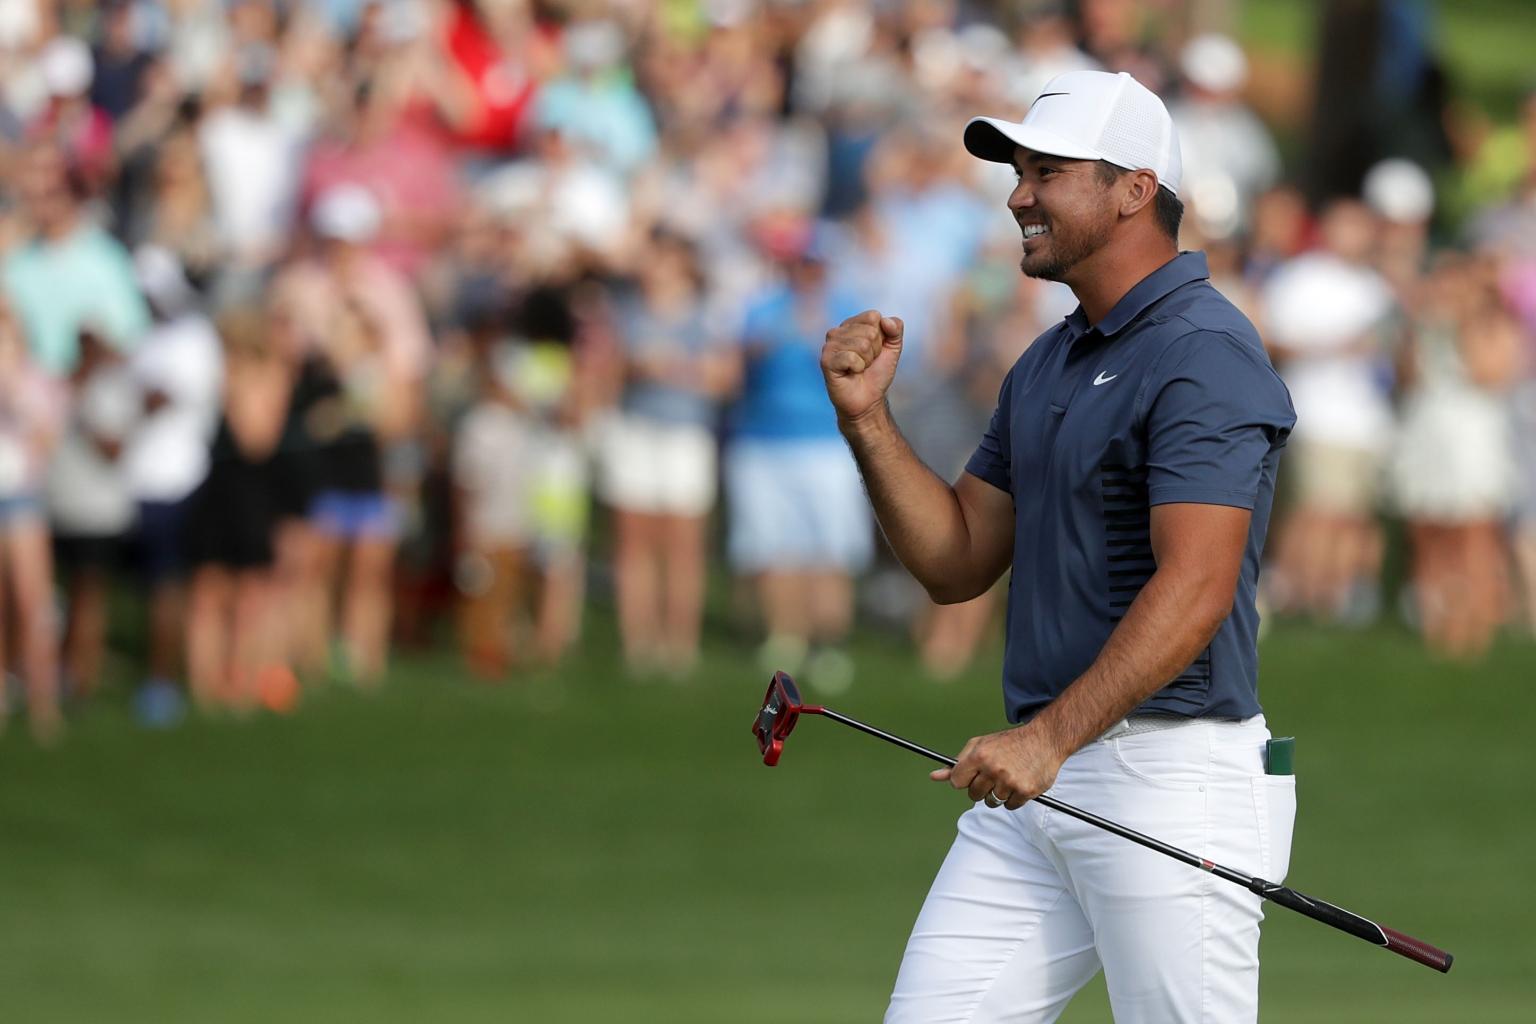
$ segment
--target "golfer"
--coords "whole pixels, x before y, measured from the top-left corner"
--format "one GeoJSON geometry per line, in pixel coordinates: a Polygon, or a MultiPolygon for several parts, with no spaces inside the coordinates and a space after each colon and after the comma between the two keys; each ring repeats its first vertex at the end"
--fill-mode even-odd
{"type": "Polygon", "coordinates": [[[1221,862],[1279,881],[1286,874],[1295,804],[1292,777],[1265,774],[1266,727],[1258,702],[1255,591],[1280,454],[1294,421],[1292,405],[1251,324],[1209,284],[1204,255],[1178,251],[1180,159],[1174,127],[1161,100],[1125,73],[1074,72],[1052,79],[1020,124],[980,117],[966,126],[964,144],[976,157],[1011,164],[1019,177],[1007,204],[1022,233],[1022,272],[1071,286],[1080,308],[1028,346],[1004,381],[990,427],[952,487],[929,471],[907,446],[884,401],[903,349],[903,322],[875,310],[829,330],[821,359],[826,385],[886,536],[905,566],[939,602],[962,602],[985,592],[1011,566],[1003,690],[1009,728],[969,740],[954,767],[932,773],[973,799],[912,931],[886,1018],[887,1022],[1050,1022],[1102,967],[1117,1022],[1250,1022],[1257,1018],[1260,898],[1248,892],[1029,801],[1044,792],[1221,862]]]}

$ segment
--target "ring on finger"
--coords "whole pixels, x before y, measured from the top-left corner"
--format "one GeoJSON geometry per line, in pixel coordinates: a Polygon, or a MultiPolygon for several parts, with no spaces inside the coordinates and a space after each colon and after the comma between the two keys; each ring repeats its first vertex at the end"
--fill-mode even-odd
{"type": "Polygon", "coordinates": [[[999,795],[994,788],[987,794],[989,803],[993,806],[1001,806],[1006,804],[1009,798],[1008,796],[999,795]]]}

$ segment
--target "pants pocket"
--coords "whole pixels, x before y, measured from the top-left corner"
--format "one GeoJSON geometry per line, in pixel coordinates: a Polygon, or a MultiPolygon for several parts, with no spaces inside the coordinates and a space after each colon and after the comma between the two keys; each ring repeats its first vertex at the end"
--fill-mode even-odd
{"type": "Polygon", "coordinates": [[[1251,780],[1260,835],[1261,861],[1261,877],[1272,882],[1282,882],[1288,872],[1296,808],[1296,780],[1294,775],[1260,775],[1251,780]]]}
{"type": "Polygon", "coordinates": [[[1141,782],[1159,789],[1198,792],[1211,782],[1212,756],[1207,734],[1194,726],[1139,734],[1112,739],[1108,744],[1113,759],[1122,772],[1141,782]]]}

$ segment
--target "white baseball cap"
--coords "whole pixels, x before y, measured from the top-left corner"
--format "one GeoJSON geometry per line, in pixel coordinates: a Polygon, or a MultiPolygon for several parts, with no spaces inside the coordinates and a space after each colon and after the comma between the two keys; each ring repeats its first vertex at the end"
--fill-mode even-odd
{"type": "Polygon", "coordinates": [[[1362,183],[1362,197],[1371,208],[1387,220],[1399,224],[1420,223],[1429,219],[1434,210],[1435,200],[1434,185],[1429,175],[1421,166],[1405,158],[1395,157],[1380,161],[1367,172],[1362,183]]]}
{"type": "Polygon", "coordinates": [[[964,140],[968,152],[982,159],[1012,164],[1015,145],[1044,154],[1071,159],[1102,160],[1129,170],[1152,169],[1161,185],[1177,196],[1181,184],[1182,166],[1177,135],[1171,118],[1161,99],[1126,72],[1084,71],[1067,72],[1048,81],[1021,122],[976,116],[965,127],[964,140]]]}
{"type": "Polygon", "coordinates": [[[382,222],[382,212],[379,202],[367,187],[354,183],[344,182],[327,187],[316,198],[310,213],[311,224],[316,233],[324,238],[360,244],[370,242],[377,234],[382,222]]]}
{"type": "Polygon", "coordinates": [[[1246,56],[1240,46],[1229,37],[1216,33],[1208,33],[1192,38],[1180,52],[1180,68],[1187,79],[1198,87],[1214,93],[1229,93],[1238,89],[1247,81],[1248,69],[1246,56]]]}
{"type": "Polygon", "coordinates": [[[85,94],[92,82],[94,74],[94,61],[89,47],[81,40],[72,36],[57,36],[44,47],[38,58],[38,64],[43,80],[50,95],[60,97],[73,97],[85,94]]]}

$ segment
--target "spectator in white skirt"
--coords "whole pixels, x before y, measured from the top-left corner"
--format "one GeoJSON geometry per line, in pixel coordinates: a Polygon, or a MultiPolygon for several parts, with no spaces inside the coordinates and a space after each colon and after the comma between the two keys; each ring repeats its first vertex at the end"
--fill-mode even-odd
{"type": "Polygon", "coordinates": [[[622,641],[627,664],[637,673],[663,672],[681,677],[691,671],[697,659],[705,589],[706,521],[716,501],[718,448],[715,432],[721,399],[733,388],[739,372],[739,354],[705,312],[703,275],[695,248],[682,237],[659,234],[651,239],[651,256],[639,270],[637,292],[621,302],[615,319],[623,342],[626,382],[620,407],[608,426],[602,452],[599,494],[614,510],[617,548],[615,566],[622,641]]]}

